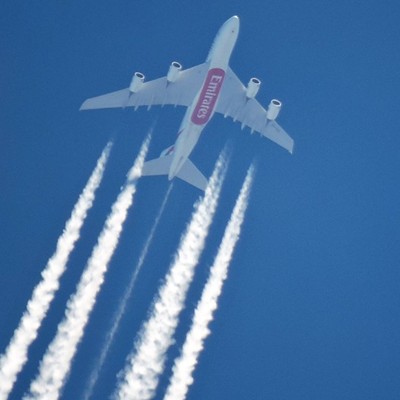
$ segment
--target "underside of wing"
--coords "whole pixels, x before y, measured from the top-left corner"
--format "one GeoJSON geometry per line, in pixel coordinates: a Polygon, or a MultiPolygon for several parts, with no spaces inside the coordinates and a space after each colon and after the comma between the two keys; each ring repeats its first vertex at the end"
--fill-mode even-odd
{"type": "Polygon", "coordinates": [[[288,135],[278,123],[273,120],[267,118],[267,110],[254,98],[249,98],[246,93],[246,88],[233,71],[229,68],[226,74],[219,100],[216,107],[216,111],[226,117],[230,117],[235,121],[242,123],[242,128],[248,126],[252,132],[255,131],[268,138],[287,150],[291,153],[293,152],[294,142],[292,138],[288,135]]]}
{"type": "MultiPolygon", "coordinates": [[[[173,82],[168,80],[167,76],[143,83],[138,80],[137,90],[131,90],[134,80],[132,80],[131,88],[127,88],[85,100],[80,109],[82,110],[110,108],[133,107],[145,106],[150,107],[153,105],[170,105],[189,106],[198,92],[205,77],[208,67],[208,63],[204,63],[197,66],[181,71],[177,71],[173,82]]],[[[133,79],[138,79],[136,75],[140,76],[144,79],[143,75],[136,73],[133,79]]]]}

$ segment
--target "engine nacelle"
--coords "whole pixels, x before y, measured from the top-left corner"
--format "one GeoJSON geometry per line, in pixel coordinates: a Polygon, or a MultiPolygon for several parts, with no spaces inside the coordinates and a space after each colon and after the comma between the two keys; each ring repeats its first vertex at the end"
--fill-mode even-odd
{"type": "Polygon", "coordinates": [[[268,107],[267,112],[267,119],[272,121],[276,119],[279,114],[280,110],[281,110],[282,104],[279,100],[275,99],[272,99],[268,107]]]}
{"type": "Polygon", "coordinates": [[[132,93],[135,93],[139,91],[143,85],[144,83],[145,77],[142,73],[138,72],[135,72],[132,79],[131,83],[129,87],[129,91],[132,93]]]}
{"type": "Polygon", "coordinates": [[[246,97],[249,99],[251,99],[255,97],[259,90],[261,83],[261,81],[257,78],[253,78],[255,77],[251,78],[247,86],[246,91],[246,97]]]}
{"type": "Polygon", "coordinates": [[[178,77],[180,72],[182,69],[182,65],[178,62],[175,61],[171,63],[167,76],[167,80],[170,84],[171,83],[175,82],[178,77]]]}

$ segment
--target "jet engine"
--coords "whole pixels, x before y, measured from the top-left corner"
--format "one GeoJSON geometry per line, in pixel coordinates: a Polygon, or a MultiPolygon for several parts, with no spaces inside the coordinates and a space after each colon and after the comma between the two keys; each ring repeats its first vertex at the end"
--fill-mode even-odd
{"type": "Polygon", "coordinates": [[[167,76],[167,80],[170,84],[171,83],[175,82],[178,77],[180,72],[182,69],[182,65],[178,62],[175,61],[171,63],[167,76]]]}
{"type": "Polygon", "coordinates": [[[144,83],[145,77],[142,73],[138,72],[135,72],[132,79],[131,83],[129,87],[129,91],[132,93],[135,93],[139,91],[143,85],[144,83]]]}
{"type": "Polygon", "coordinates": [[[267,112],[267,119],[272,121],[276,119],[281,109],[282,105],[282,104],[279,100],[275,99],[272,99],[268,107],[267,112]]]}
{"type": "Polygon", "coordinates": [[[246,97],[249,99],[251,99],[255,97],[259,90],[261,83],[262,82],[258,79],[253,77],[254,78],[251,78],[247,86],[246,91],[246,97]]]}

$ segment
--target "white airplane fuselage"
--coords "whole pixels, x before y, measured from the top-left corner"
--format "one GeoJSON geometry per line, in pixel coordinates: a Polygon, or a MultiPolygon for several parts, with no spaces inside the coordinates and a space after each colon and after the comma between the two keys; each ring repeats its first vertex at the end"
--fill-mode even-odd
{"type": "Polygon", "coordinates": [[[218,32],[212,46],[208,57],[209,67],[206,77],[201,88],[195,97],[192,104],[188,107],[180,127],[177,140],[173,148],[173,156],[168,175],[169,180],[173,179],[179,172],[193,150],[199,139],[201,133],[214,114],[215,108],[229,63],[229,60],[237,39],[239,31],[239,18],[235,16],[224,23],[218,32]]]}
{"type": "Polygon", "coordinates": [[[261,80],[252,77],[246,86],[232,70],[229,65],[231,55],[239,34],[239,17],[233,16],[222,25],[217,34],[205,62],[182,71],[182,65],[176,61],[172,62],[166,75],[146,82],[144,74],[135,72],[128,87],[101,95],[86,99],[81,105],[80,110],[133,107],[135,110],[141,106],[170,105],[186,107],[186,112],[180,126],[175,143],[162,151],[159,157],[144,162],[141,174],[145,176],[167,176],[170,181],[176,177],[203,191],[207,188],[208,180],[189,158],[199,139],[202,132],[215,113],[218,113],[240,123],[242,128],[246,127],[279,145],[291,153],[293,152],[294,141],[276,121],[283,103],[273,98],[265,109],[255,97],[260,89],[261,80]]]}

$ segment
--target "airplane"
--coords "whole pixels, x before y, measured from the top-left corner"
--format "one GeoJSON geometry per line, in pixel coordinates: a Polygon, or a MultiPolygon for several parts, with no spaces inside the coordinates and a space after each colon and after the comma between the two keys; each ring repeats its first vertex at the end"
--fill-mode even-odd
{"type": "Polygon", "coordinates": [[[257,78],[252,77],[246,87],[229,66],[229,61],[238,36],[240,22],[238,16],[233,16],[222,25],[215,38],[205,63],[184,70],[179,62],[173,61],[170,66],[167,75],[161,78],[145,82],[145,76],[139,72],[135,72],[129,87],[124,89],[88,99],[83,102],[80,110],[134,107],[135,111],[140,106],[165,105],[186,106],[187,110],[180,126],[175,144],[162,151],[159,158],[145,162],[141,175],[168,175],[169,180],[177,177],[204,191],[208,181],[189,158],[203,130],[216,112],[241,123],[242,130],[247,125],[252,133],[256,131],[292,153],[295,141],[275,122],[283,103],[273,98],[266,110],[255,98],[262,82],[257,78]]]}

